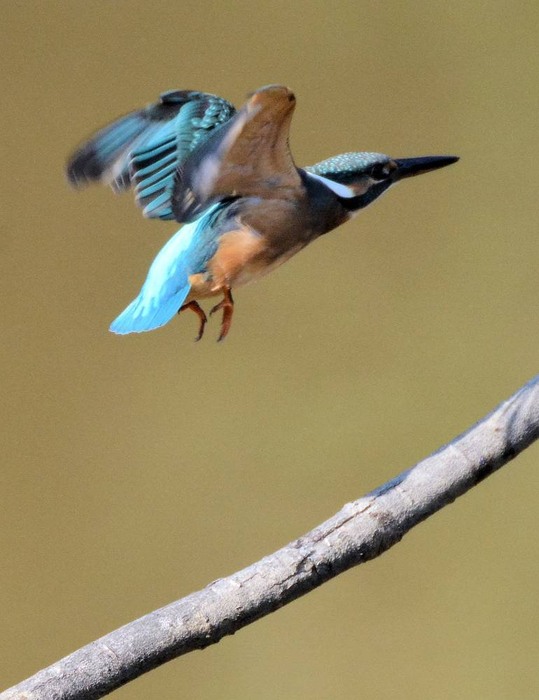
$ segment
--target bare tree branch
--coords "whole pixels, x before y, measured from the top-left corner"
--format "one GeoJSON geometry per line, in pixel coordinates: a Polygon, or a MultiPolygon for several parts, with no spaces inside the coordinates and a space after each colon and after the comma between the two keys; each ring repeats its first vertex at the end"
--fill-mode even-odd
{"type": "Polygon", "coordinates": [[[395,544],[414,526],[460,496],[520,453],[539,437],[539,375],[477,424],[435,453],[366,496],[344,506],[340,512],[302,537],[260,561],[226,578],[215,581],[202,590],[138,619],[84,647],[0,695],[0,700],[88,700],[101,697],[131,680],[171,659],[214,643],[310,591],[349,568],[378,556],[395,544]]]}

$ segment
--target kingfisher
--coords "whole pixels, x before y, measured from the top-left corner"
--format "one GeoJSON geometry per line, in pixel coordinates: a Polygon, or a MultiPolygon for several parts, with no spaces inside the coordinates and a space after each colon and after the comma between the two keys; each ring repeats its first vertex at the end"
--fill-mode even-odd
{"type": "Polygon", "coordinates": [[[161,327],[181,312],[190,310],[198,315],[198,340],[202,338],[208,318],[198,301],[216,296],[222,298],[209,313],[222,312],[219,342],[228,335],[235,306],[231,291],[270,272],[322,235],[343,224],[400,180],[447,166],[459,160],[451,155],[395,159],[376,152],[349,152],[331,157],[312,166],[297,168],[289,148],[289,129],[296,102],[294,93],[283,85],[269,85],[256,90],[238,111],[229,101],[212,94],[189,90],[174,90],[163,93],[157,102],[122,116],[90,137],[71,156],[67,164],[67,178],[76,188],[95,181],[108,183],[117,193],[133,187],[135,200],[146,218],[178,221],[183,226],[161,249],[150,267],[140,293],[112,323],[109,330],[118,334],[148,331],[161,327]]]}

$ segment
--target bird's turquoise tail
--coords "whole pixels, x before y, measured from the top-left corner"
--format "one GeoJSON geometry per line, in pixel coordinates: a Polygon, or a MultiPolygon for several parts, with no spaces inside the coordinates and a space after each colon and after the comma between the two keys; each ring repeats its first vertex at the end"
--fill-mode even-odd
{"type": "Polygon", "coordinates": [[[189,280],[190,275],[202,272],[205,268],[206,263],[213,255],[217,246],[217,237],[211,225],[216,212],[221,209],[221,204],[216,204],[202,217],[194,222],[184,225],[166,244],[157,255],[150,268],[145,282],[138,296],[113,322],[110,327],[111,331],[118,334],[149,331],[164,325],[172,319],[184,303],[191,288],[189,280]]]}
{"type": "Polygon", "coordinates": [[[153,297],[145,293],[144,287],[141,292],[113,322],[110,327],[110,331],[119,334],[125,334],[143,332],[153,330],[166,324],[177,314],[189,292],[190,285],[188,284],[171,297],[164,299],[153,297]]]}
{"type": "Polygon", "coordinates": [[[129,305],[113,322],[110,327],[111,331],[118,334],[149,331],[164,325],[174,317],[184,302],[190,290],[189,273],[188,268],[182,256],[190,245],[193,226],[182,227],[176,235],[172,237],[157,255],[150,268],[146,279],[139,294],[129,305]]]}

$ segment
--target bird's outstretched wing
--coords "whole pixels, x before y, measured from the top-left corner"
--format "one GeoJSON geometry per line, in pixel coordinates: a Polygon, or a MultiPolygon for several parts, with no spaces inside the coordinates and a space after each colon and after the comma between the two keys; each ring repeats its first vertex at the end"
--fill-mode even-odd
{"type": "Polygon", "coordinates": [[[179,165],[174,182],[172,207],[176,220],[185,222],[192,221],[216,201],[227,197],[256,196],[263,198],[285,198],[291,196],[291,191],[301,186],[301,179],[295,166],[288,146],[289,130],[295,104],[295,96],[287,87],[272,85],[260,89],[253,94],[242,108],[226,124],[193,150],[183,163],[179,165]]]}
{"type": "Polygon", "coordinates": [[[124,116],[100,130],[78,148],[67,163],[67,177],[74,186],[83,186],[93,181],[101,181],[110,185],[118,192],[133,186],[137,204],[143,208],[143,214],[150,218],[174,219],[171,202],[175,173],[189,154],[208,138],[211,133],[230,119],[235,112],[234,105],[217,96],[200,92],[183,90],[164,92],[158,102],[124,116]]]}

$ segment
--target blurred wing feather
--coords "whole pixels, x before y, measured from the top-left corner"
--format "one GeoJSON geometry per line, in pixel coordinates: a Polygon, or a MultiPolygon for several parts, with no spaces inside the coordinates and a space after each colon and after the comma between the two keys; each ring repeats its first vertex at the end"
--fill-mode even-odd
{"type": "Polygon", "coordinates": [[[69,160],[67,167],[68,180],[75,186],[82,186],[94,181],[102,181],[112,186],[116,191],[122,191],[133,185],[137,204],[143,208],[143,214],[150,218],[172,219],[171,198],[176,170],[193,149],[197,148],[215,129],[227,121],[235,112],[233,105],[219,97],[205,93],[190,91],[171,91],[161,95],[160,101],[141,110],[128,114],[102,129],[81,145],[69,160]]]}

